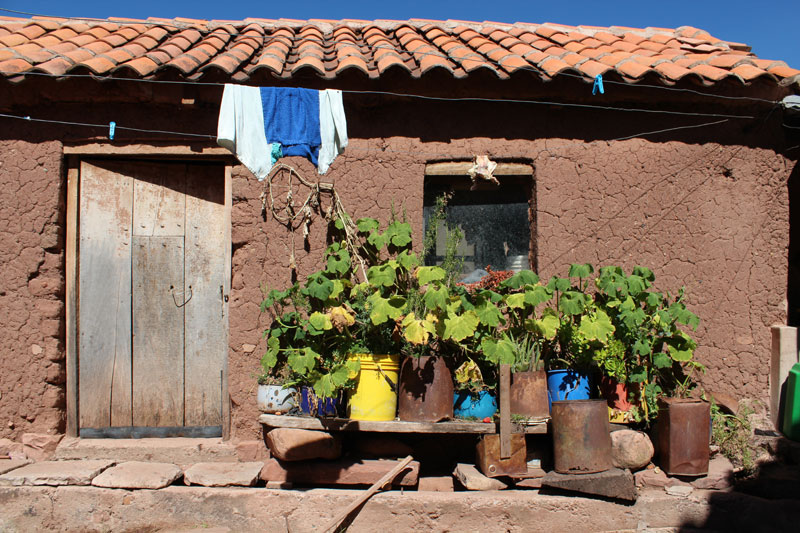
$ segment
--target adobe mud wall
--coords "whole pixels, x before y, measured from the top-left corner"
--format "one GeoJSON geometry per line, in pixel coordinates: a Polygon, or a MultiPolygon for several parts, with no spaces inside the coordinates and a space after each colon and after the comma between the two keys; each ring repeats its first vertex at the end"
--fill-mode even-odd
{"type": "MultiPolygon", "coordinates": [[[[743,397],[766,398],[769,366],[769,324],[785,322],[789,225],[787,181],[797,162],[775,154],[774,121],[748,128],[735,122],[641,139],[612,141],[619,137],[687,124],[687,119],[541,108],[468,104],[420,104],[349,95],[345,98],[351,144],[322,178],[307,160],[285,158],[305,179],[332,182],[352,217],[372,216],[387,221],[393,210],[411,222],[418,245],[421,238],[424,171],[428,162],[471,159],[475,154],[530,163],[534,167],[536,262],[540,276],[564,275],[570,262],[650,266],[656,272],[658,288],[673,290],[685,284],[690,308],[700,316],[698,359],[709,367],[703,384],[712,390],[743,397]]],[[[88,129],[6,130],[0,148],[2,289],[0,331],[0,437],[16,438],[23,432],[63,431],[63,285],[64,173],[59,140],[104,142],[103,134],[88,129]]],[[[265,348],[261,335],[271,318],[258,312],[264,287],[281,288],[291,283],[289,231],[268,215],[264,221],[260,196],[265,187],[238,165],[232,174],[232,288],[230,304],[229,387],[232,405],[232,437],[254,439],[260,431],[254,399],[259,360],[265,348]]],[[[92,114],[70,106],[42,108],[37,115],[69,119],[79,112],[82,120],[104,123],[111,117],[134,127],[209,133],[215,132],[218,94],[192,109],[111,105],[92,114]]],[[[318,268],[326,244],[324,220],[315,215],[306,247],[300,229],[295,231],[297,273],[301,277],[318,268]]],[[[116,143],[174,140],[133,137],[119,131],[116,143]]]]}
{"type": "Polygon", "coordinates": [[[14,437],[25,432],[63,432],[64,386],[64,262],[63,235],[64,217],[61,143],[54,141],[37,142],[1,140],[0,145],[0,273],[0,437],[14,437]]]}

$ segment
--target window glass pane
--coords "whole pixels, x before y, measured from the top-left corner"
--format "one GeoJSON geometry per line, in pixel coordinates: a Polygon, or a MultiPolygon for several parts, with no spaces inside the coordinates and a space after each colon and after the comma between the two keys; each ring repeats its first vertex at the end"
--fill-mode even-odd
{"type": "MultiPolygon", "coordinates": [[[[531,225],[529,219],[528,193],[524,180],[500,178],[501,185],[469,191],[470,180],[462,176],[447,179],[437,176],[426,181],[424,204],[424,223],[426,231],[432,215],[436,198],[444,192],[453,192],[447,207],[448,222],[460,228],[464,236],[456,254],[464,260],[462,273],[467,276],[471,273],[477,276],[489,264],[493,270],[518,270],[529,267],[528,259],[531,225]]],[[[427,265],[441,264],[445,254],[447,238],[445,226],[441,223],[437,233],[437,240],[434,252],[424,259],[427,265]]]]}

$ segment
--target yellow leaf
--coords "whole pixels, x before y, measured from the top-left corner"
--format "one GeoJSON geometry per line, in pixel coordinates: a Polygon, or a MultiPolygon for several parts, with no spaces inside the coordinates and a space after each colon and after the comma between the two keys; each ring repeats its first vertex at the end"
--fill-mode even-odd
{"type": "Polygon", "coordinates": [[[340,332],[347,326],[352,326],[355,322],[354,318],[342,305],[337,307],[334,307],[329,311],[328,316],[333,326],[340,332]]]}

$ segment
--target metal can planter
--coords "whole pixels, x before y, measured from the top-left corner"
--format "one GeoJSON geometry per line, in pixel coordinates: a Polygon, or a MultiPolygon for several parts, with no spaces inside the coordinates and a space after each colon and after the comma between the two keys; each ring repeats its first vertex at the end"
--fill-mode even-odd
{"type": "Polygon", "coordinates": [[[554,468],[556,472],[568,474],[597,473],[612,468],[611,441],[609,430],[608,409],[605,400],[572,400],[570,401],[554,401],[551,408],[554,457],[554,468]]]}
{"type": "Polygon", "coordinates": [[[257,404],[260,411],[267,413],[286,412],[295,406],[294,393],[296,392],[294,388],[288,388],[284,389],[281,385],[259,385],[257,391],[257,404]]]}
{"type": "Polygon", "coordinates": [[[663,471],[671,475],[700,476],[708,474],[709,452],[710,403],[701,400],[689,399],[660,399],[659,404],[658,420],[656,428],[660,466],[663,471]]]}
{"type": "Polygon", "coordinates": [[[537,371],[517,372],[512,374],[511,378],[510,397],[511,413],[517,415],[533,418],[541,418],[549,416],[549,410],[547,380],[546,373],[542,370],[537,371]]]}
{"type": "Polygon", "coordinates": [[[398,400],[398,416],[400,420],[420,422],[436,422],[453,418],[454,390],[451,372],[443,358],[431,356],[422,356],[418,358],[408,357],[403,361],[400,372],[398,400]]]}

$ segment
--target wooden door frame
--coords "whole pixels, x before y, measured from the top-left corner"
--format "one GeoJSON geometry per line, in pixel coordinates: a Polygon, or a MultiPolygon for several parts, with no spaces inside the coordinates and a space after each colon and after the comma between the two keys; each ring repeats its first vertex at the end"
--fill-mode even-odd
{"type": "MultiPolygon", "coordinates": [[[[224,164],[224,196],[225,202],[223,224],[225,242],[231,243],[232,171],[235,161],[227,150],[215,146],[135,144],[116,146],[105,143],[93,143],[63,147],[63,151],[66,162],[66,235],[65,250],[66,374],[66,434],[71,437],[79,437],[78,313],[79,217],[79,196],[80,166],[83,159],[99,157],[134,161],[138,159],[159,160],[180,160],[188,164],[213,161],[224,164]]],[[[228,348],[223,363],[222,400],[222,440],[229,440],[231,420],[228,367],[229,337],[226,341],[228,348]]],[[[226,245],[224,288],[225,294],[230,295],[231,273],[231,247],[226,245]]],[[[230,332],[229,323],[226,332],[230,332]]]]}

